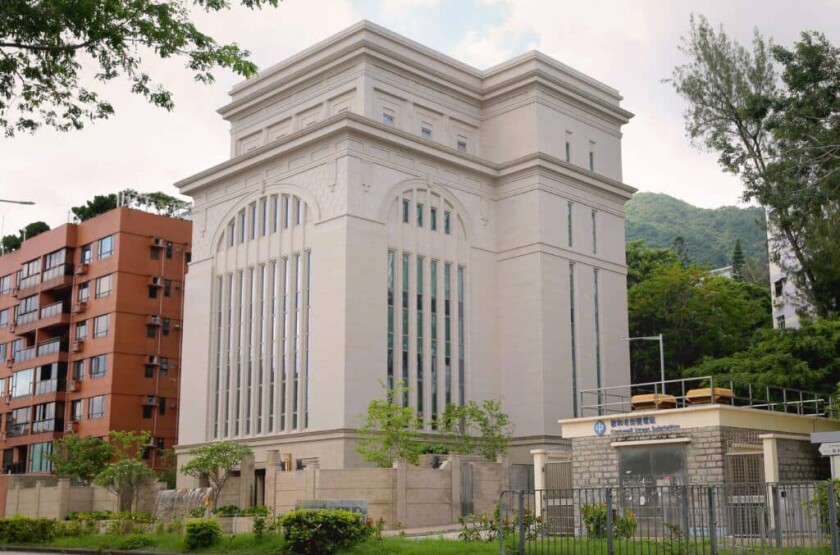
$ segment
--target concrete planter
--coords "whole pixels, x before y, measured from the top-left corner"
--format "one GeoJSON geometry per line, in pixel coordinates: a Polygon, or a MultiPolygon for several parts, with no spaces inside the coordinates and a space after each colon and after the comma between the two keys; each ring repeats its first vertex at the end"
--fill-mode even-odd
{"type": "Polygon", "coordinates": [[[220,516],[218,520],[223,533],[226,534],[233,534],[252,533],[253,531],[254,518],[251,516],[220,516]]]}

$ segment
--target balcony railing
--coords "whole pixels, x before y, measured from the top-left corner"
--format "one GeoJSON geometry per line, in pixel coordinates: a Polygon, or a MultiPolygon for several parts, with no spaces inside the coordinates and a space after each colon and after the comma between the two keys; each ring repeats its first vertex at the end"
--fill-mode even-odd
{"type": "Polygon", "coordinates": [[[61,301],[46,306],[40,309],[40,318],[44,319],[59,315],[68,312],[64,309],[65,307],[65,303],[61,301]]]}
{"type": "Polygon", "coordinates": [[[38,311],[36,310],[26,313],[22,314],[18,314],[16,317],[15,322],[17,326],[22,326],[33,322],[37,319],[38,315],[38,311]]]}
{"type": "Polygon", "coordinates": [[[37,346],[37,356],[39,357],[60,352],[62,345],[60,338],[56,338],[51,340],[41,343],[37,346]]]}
{"type": "Polygon", "coordinates": [[[4,465],[2,469],[4,474],[24,474],[26,470],[25,463],[21,462],[15,463],[9,463],[4,465]]]}
{"type": "Polygon", "coordinates": [[[21,423],[10,424],[7,422],[6,432],[8,437],[18,437],[29,434],[30,424],[29,422],[21,423]]]}
{"type": "Polygon", "coordinates": [[[32,434],[38,433],[55,432],[64,431],[64,418],[55,418],[51,419],[38,421],[34,421],[32,427],[32,434]]]}
{"type": "Polygon", "coordinates": [[[26,348],[16,351],[13,355],[14,361],[18,362],[30,360],[36,356],[36,350],[35,346],[26,348]]]}
{"type": "Polygon", "coordinates": [[[49,269],[44,272],[42,276],[42,282],[45,283],[54,279],[66,276],[72,276],[74,268],[72,264],[62,264],[49,269]]]}
{"type": "Polygon", "coordinates": [[[59,382],[57,379],[41,381],[35,383],[35,396],[53,393],[60,390],[64,391],[64,387],[59,387],[59,382]]]}
{"type": "Polygon", "coordinates": [[[40,282],[41,274],[34,274],[20,280],[17,285],[18,289],[21,290],[33,287],[40,282]]]}

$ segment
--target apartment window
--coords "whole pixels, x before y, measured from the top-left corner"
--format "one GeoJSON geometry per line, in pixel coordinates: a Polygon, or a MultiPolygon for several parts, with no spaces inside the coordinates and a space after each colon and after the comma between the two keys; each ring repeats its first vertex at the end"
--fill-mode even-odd
{"type": "MultiPolygon", "coordinates": [[[[227,228],[228,240],[228,247],[233,247],[235,243],[235,223],[232,219],[228,224],[227,228]]],[[[157,249],[152,249],[155,250],[157,249]]]]}
{"type": "Polygon", "coordinates": [[[66,249],[61,249],[47,254],[45,258],[45,270],[49,270],[57,267],[64,264],[66,260],[66,249]]]}
{"type": "Polygon", "coordinates": [[[89,285],[87,282],[80,284],[78,289],[77,300],[80,302],[87,302],[89,299],[90,293],[89,289],[89,285]]]}
{"type": "Polygon", "coordinates": [[[90,358],[90,375],[91,379],[103,377],[106,375],[107,365],[107,356],[103,354],[90,358]]]}
{"type": "Polygon", "coordinates": [[[423,227],[424,205],[421,203],[416,203],[416,215],[417,227],[423,227]]]}
{"type": "Polygon", "coordinates": [[[11,289],[12,279],[12,274],[0,277],[0,295],[3,295],[9,293],[11,289]]]}
{"type": "Polygon", "coordinates": [[[112,276],[111,274],[103,276],[96,279],[96,284],[95,297],[100,298],[105,297],[110,295],[112,290],[112,276]]]}
{"type": "Polygon", "coordinates": [[[72,371],[72,380],[77,381],[81,381],[84,379],[85,371],[85,359],[79,360],[73,362],[72,371]]]}
{"type": "MultiPolygon", "coordinates": [[[[7,348],[7,344],[3,343],[0,343],[0,362],[4,361],[6,360],[7,348]]],[[[0,387],[0,395],[2,395],[3,391],[2,392],[2,387],[0,387]]],[[[1,385],[3,383],[1,382],[0,382],[1,385]]]]}
{"type": "Polygon", "coordinates": [[[164,336],[168,336],[170,332],[170,321],[167,317],[162,320],[162,332],[164,336]]]}
{"type": "Polygon", "coordinates": [[[786,325],[786,319],[784,315],[781,315],[776,318],[777,324],[777,328],[780,329],[785,329],[786,325]]]}
{"type": "Polygon", "coordinates": [[[89,264],[92,260],[92,244],[86,244],[81,247],[80,254],[80,262],[84,264],[89,264]]]}
{"type": "Polygon", "coordinates": [[[573,246],[573,202],[567,202],[567,228],[568,246],[571,247],[573,246]]]}
{"type": "Polygon", "coordinates": [[[589,170],[591,171],[595,171],[595,142],[591,141],[590,140],[589,161],[589,170]]]}
{"type": "Polygon", "coordinates": [[[87,321],[81,321],[76,324],[76,334],[75,336],[76,340],[85,340],[87,336],[87,321]]]}
{"type": "Polygon", "coordinates": [[[437,229],[437,208],[431,206],[430,211],[430,227],[431,231],[436,231],[437,229]]]}
{"type": "Polygon", "coordinates": [[[160,249],[154,246],[150,246],[149,249],[150,260],[160,260],[160,249]]]}
{"type": "Polygon", "coordinates": [[[98,250],[98,258],[101,259],[109,257],[113,254],[114,248],[114,239],[112,234],[108,236],[103,238],[98,241],[97,252],[98,250]]]}
{"type": "Polygon", "coordinates": [[[107,335],[109,331],[109,315],[105,314],[94,318],[94,322],[93,337],[95,338],[102,337],[107,335]]]}
{"type": "Polygon", "coordinates": [[[10,311],[7,307],[7,309],[0,310],[0,328],[6,328],[9,324],[9,319],[10,311]]]}
{"type": "Polygon", "coordinates": [[[28,473],[45,473],[51,471],[51,465],[50,458],[52,450],[52,442],[44,442],[30,445],[28,468],[28,473]]]}
{"type": "Polygon", "coordinates": [[[77,422],[82,420],[83,416],[82,400],[75,400],[71,402],[70,418],[72,422],[77,422]]]}
{"type": "Polygon", "coordinates": [[[451,212],[449,211],[444,211],[444,233],[447,235],[451,234],[451,212]]]}
{"type": "Polygon", "coordinates": [[[145,419],[151,419],[153,416],[154,411],[154,407],[153,406],[148,404],[144,404],[142,407],[142,418],[145,419]]]}
{"type": "Polygon", "coordinates": [[[596,209],[591,211],[592,239],[592,253],[597,255],[597,213],[596,209]]]}
{"type": "Polygon", "coordinates": [[[145,364],[144,367],[144,377],[148,379],[149,378],[153,378],[154,376],[154,365],[150,364],[145,364]]]}
{"type": "Polygon", "coordinates": [[[168,375],[169,367],[168,360],[169,359],[165,357],[161,357],[160,360],[160,375],[164,377],[168,375]]]}
{"type": "Polygon", "coordinates": [[[158,297],[158,287],[154,285],[148,285],[147,288],[147,294],[149,299],[157,299],[158,297]]]}
{"type": "Polygon", "coordinates": [[[88,398],[88,419],[96,419],[104,417],[105,411],[105,396],[103,395],[88,398]]]}
{"type": "Polygon", "coordinates": [[[432,129],[430,125],[424,123],[421,127],[421,137],[425,139],[432,139],[432,129]]]}
{"type": "Polygon", "coordinates": [[[172,284],[172,280],[168,279],[164,279],[164,297],[169,297],[171,296],[172,284]]]}
{"type": "Polygon", "coordinates": [[[164,416],[166,413],[166,398],[162,397],[158,397],[158,412],[160,416],[164,416]]]}
{"type": "Polygon", "coordinates": [[[34,369],[27,369],[14,373],[12,378],[11,393],[11,398],[22,397],[32,395],[34,380],[34,369]]]}
{"type": "Polygon", "coordinates": [[[386,108],[382,113],[382,121],[387,125],[393,126],[395,123],[395,116],[394,111],[386,108]]]}
{"type": "Polygon", "coordinates": [[[174,245],[171,241],[167,241],[166,243],[165,250],[165,255],[167,259],[172,259],[173,255],[174,245]]]}
{"type": "Polygon", "coordinates": [[[157,326],[155,325],[147,325],[146,328],[147,338],[153,339],[157,337],[157,326]]]}
{"type": "Polygon", "coordinates": [[[785,279],[781,278],[774,282],[774,297],[781,297],[784,291],[785,279]]]}
{"type": "Polygon", "coordinates": [[[410,223],[410,200],[403,198],[402,201],[402,223],[410,223]]]}
{"type": "Polygon", "coordinates": [[[460,135],[458,135],[457,140],[457,150],[464,152],[466,152],[467,151],[468,141],[467,137],[460,135]]]}

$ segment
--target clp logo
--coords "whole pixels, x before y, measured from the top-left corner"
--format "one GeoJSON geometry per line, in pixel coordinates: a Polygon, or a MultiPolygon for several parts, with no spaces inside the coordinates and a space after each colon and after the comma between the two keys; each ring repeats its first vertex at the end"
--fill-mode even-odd
{"type": "Polygon", "coordinates": [[[601,420],[599,420],[595,422],[594,426],[594,430],[597,435],[600,436],[604,435],[606,431],[606,424],[601,420]]]}

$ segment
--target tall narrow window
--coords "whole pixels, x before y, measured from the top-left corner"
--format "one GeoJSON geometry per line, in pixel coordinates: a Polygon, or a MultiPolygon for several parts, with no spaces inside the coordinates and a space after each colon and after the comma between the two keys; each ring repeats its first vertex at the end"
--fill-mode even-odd
{"type": "Polygon", "coordinates": [[[247,370],[245,393],[246,397],[245,402],[245,433],[250,435],[252,427],[252,399],[253,375],[254,365],[253,356],[254,346],[257,339],[255,331],[256,326],[255,317],[255,298],[257,293],[255,285],[255,269],[252,267],[248,269],[248,280],[246,292],[248,302],[247,307],[247,338],[245,344],[247,361],[246,372],[247,370]]]}
{"type": "Polygon", "coordinates": [[[409,223],[410,219],[410,200],[403,198],[402,201],[402,223],[409,223]]]}
{"type": "Polygon", "coordinates": [[[410,306],[409,295],[409,280],[410,276],[409,263],[410,258],[408,254],[403,254],[402,259],[402,362],[401,368],[402,374],[402,380],[401,385],[403,389],[403,406],[409,406],[408,392],[409,362],[409,310],[410,306]]]}
{"type": "Polygon", "coordinates": [[[228,243],[227,243],[229,247],[233,247],[235,243],[235,224],[234,220],[231,220],[228,225],[227,228],[228,239],[228,243]]]}
{"type": "Polygon", "coordinates": [[[308,428],[308,422],[309,392],[310,362],[310,341],[311,309],[311,273],[312,269],[311,256],[311,251],[306,250],[304,255],[305,257],[305,276],[306,280],[305,291],[306,315],[306,323],[304,341],[304,386],[305,390],[304,405],[304,420],[303,427],[308,428]]]}
{"type": "Polygon", "coordinates": [[[302,266],[300,254],[294,254],[293,259],[295,309],[295,324],[292,363],[292,429],[298,429],[300,397],[299,393],[301,365],[302,317],[302,266]]]}
{"type": "Polygon", "coordinates": [[[418,256],[416,260],[416,333],[417,339],[416,344],[417,348],[416,357],[416,411],[422,423],[424,409],[423,397],[424,393],[424,385],[423,334],[424,321],[423,320],[423,294],[424,282],[423,278],[424,264],[424,258],[418,256]]]}
{"type": "Polygon", "coordinates": [[[280,227],[280,223],[281,215],[280,208],[279,199],[278,195],[271,195],[271,207],[272,233],[277,232],[280,227]]]}
{"type": "Polygon", "coordinates": [[[430,343],[431,350],[430,354],[431,380],[430,388],[431,396],[431,415],[433,428],[437,428],[438,410],[438,310],[437,306],[438,260],[432,260],[430,270],[430,286],[431,296],[430,300],[431,318],[431,330],[430,343]]]}
{"type": "Polygon", "coordinates": [[[430,230],[432,231],[436,231],[437,229],[437,208],[431,206],[430,211],[430,230]]]}
{"type": "Polygon", "coordinates": [[[596,373],[596,384],[598,388],[602,388],[602,373],[601,354],[600,331],[599,296],[599,270],[594,268],[593,275],[593,288],[594,310],[595,353],[596,373]]]}
{"type": "Polygon", "coordinates": [[[263,362],[264,362],[265,337],[264,333],[266,268],[265,264],[260,264],[257,281],[258,286],[255,296],[258,304],[257,333],[258,340],[257,361],[256,367],[257,375],[257,399],[256,422],[256,434],[262,433],[263,417],[263,398],[265,375],[263,362]]]}
{"type": "Polygon", "coordinates": [[[239,232],[239,242],[240,244],[244,243],[246,235],[246,218],[245,211],[243,210],[238,213],[238,223],[237,221],[239,232]]]}
{"type": "Polygon", "coordinates": [[[289,195],[283,195],[283,228],[287,229],[291,227],[292,217],[292,207],[291,200],[289,195]]]}
{"type": "Polygon", "coordinates": [[[277,341],[276,334],[278,310],[278,298],[277,291],[279,284],[278,279],[277,264],[277,260],[272,260],[270,264],[268,288],[270,288],[269,294],[270,300],[269,309],[268,332],[269,363],[268,398],[268,431],[272,433],[275,429],[275,398],[276,376],[277,341]]]}
{"type": "Polygon", "coordinates": [[[213,410],[213,427],[215,438],[220,438],[219,416],[220,414],[221,386],[221,358],[223,334],[222,336],[223,318],[224,285],[222,276],[218,276],[216,280],[216,320],[217,338],[215,362],[215,400],[213,410]]]}
{"type": "Polygon", "coordinates": [[[589,171],[595,171],[595,142],[590,140],[589,159],[589,171]]]}
{"type": "Polygon", "coordinates": [[[566,133],[565,146],[565,162],[571,162],[571,139],[572,133],[567,131],[566,133]]]}
{"type": "Polygon", "coordinates": [[[567,226],[568,246],[571,247],[573,246],[573,202],[567,202],[567,226]]]}
{"type": "Polygon", "coordinates": [[[424,205],[418,202],[416,205],[416,217],[417,227],[423,227],[424,205]]]}
{"type": "Polygon", "coordinates": [[[451,212],[449,211],[444,211],[444,233],[448,235],[451,234],[451,212]]]}
{"type": "Polygon", "coordinates": [[[282,268],[282,310],[281,331],[280,335],[281,339],[281,361],[280,416],[280,431],[286,430],[286,421],[289,375],[288,377],[289,359],[289,347],[288,334],[291,328],[291,312],[289,309],[289,294],[291,287],[291,274],[289,270],[289,259],[284,257],[281,264],[282,268]]]}
{"type": "Polygon", "coordinates": [[[266,236],[268,232],[268,198],[264,198],[260,200],[260,222],[261,236],[266,236]]]}
{"type": "Polygon", "coordinates": [[[394,343],[395,321],[394,307],[395,301],[394,297],[395,293],[395,252],[389,250],[387,261],[387,323],[388,327],[387,344],[387,377],[386,382],[388,390],[394,389],[394,343]]]}
{"type": "Polygon", "coordinates": [[[451,273],[452,265],[449,263],[445,263],[444,268],[444,385],[445,407],[449,406],[452,402],[451,388],[452,384],[451,365],[451,273]]]}
{"type": "Polygon", "coordinates": [[[458,135],[456,144],[457,146],[457,150],[464,152],[468,151],[467,150],[468,144],[468,140],[466,136],[458,135]]]}
{"type": "Polygon", "coordinates": [[[303,203],[301,199],[296,197],[295,202],[296,209],[295,211],[296,215],[296,219],[295,224],[298,225],[302,225],[304,222],[305,203],[303,203]]]}
{"type": "Polygon", "coordinates": [[[457,316],[458,320],[458,402],[462,407],[465,403],[465,325],[464,288],[465,290],[464,275],[465,271],[463,266],[459,266],[457,276],[457,300],[458,304],[457,308],[458,312],[457,316]]]}
{"type": "Polygon", "coordinates": [[[597,211],[592,209],[591,214],[592,236],[592,253],[597,255],[597,211]]]}
{"type": "Polygon", "coordinates": [[[237,351],[234,350],[233,317],[233,274],[228,274],[226,278],[226,297],[227,317],[225,326],[226,342],[226,360],[225,383],[224,389],[225,393],[224,403],[222,408],[224,413],[224,437],[230,436],[230,399],[233,364],[233,359],[236,355],[237,351]]]}
{"type": "Polygon", "coordinates": [[[249,239],[253,241],[256,237],[257,227],[257,208],[256,203],[252,203],[249,207],[249,220],[250,228],[249,239]]]}
{"type": "Polygon", "coordinates": [[[575,298],[575,264],[569,263],[569,292],[570,314],[570,330],[571,352],[571,371],[573,399],[573,408],[575,417],[579,416],[578,403],[577,357],[576,348],[576,316],[575,311],[576,307],[575,298]]]}
{"type": "Polygon", "coordinates": [[[236,364],[233,413],[234,427],[234,435],[238,436],[240,433],[240,426],[241,422],[240,415],[242,387],[242,359],[243,337],[242,331],[243,311],[243,307],[247,301],[245,294],[245,278],[244,273],[241,269],[237,274],[237,294],[236,292],[237,303],[236,332],[234,356],[236,356],[236,364]]]}

